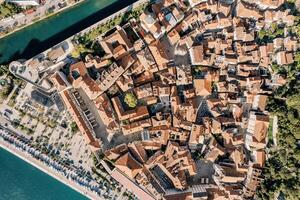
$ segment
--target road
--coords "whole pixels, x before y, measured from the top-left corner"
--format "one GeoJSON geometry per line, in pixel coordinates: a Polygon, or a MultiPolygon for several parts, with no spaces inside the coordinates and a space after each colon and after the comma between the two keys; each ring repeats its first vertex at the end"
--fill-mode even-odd
{"type": "MultiPolygon", "coordinates": [[[[5,18],[0,21],[0,30],[4,30],[11,29],[10,33],[16,30],[20,27],[31,24],[38,20],[46,17],[50,14],[59,12],[71,6],[75,5],[75,4],[65,5],[66,6],[61,6],[64,1],[60,0],[47,0],[44,5],[37,6],[35,11],[32,12],[27,14],[21,13],[15,15],[11,17],[5,18]]],[[[81,1],[76,2],[76,4],[78,3],[82,1],[83,0],[79,0],[81,1]]]]}

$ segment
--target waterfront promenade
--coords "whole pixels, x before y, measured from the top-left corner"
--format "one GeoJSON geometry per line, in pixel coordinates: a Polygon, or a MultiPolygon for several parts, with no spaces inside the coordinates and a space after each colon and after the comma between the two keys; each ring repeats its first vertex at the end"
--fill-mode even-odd
{"type": "Polygon", "coordinates": [[[43,5],[37,6],[36,10],[34,12],[25,14],[23,13],[17,14],[11,17],[5,18],[1,20],[0,21],[0,25],[1,29],[13,29],[6,33],[0,35],[0,39],[9,35],[24,28],[40,21],[48,18],[58,14],[81,3],[86,0],[79,0],[75,2],[72,4],[68,4],[64,7],[60,7],[61,2],[57,0],[51,0],[53,1],[48,1],[43,5]],[[51,12],[53,13],[48,13],[48,10],[52,8],[54,8],[55,9],[51,12]],[[17,26],[14,25],[17,24],[17,26]]]}
{"type": "Polygon", "coordinates": [[[103,199],[95,192],[97,189],[96,182],[91,181],[89,184],[95,191],[91,191],[87,186],[83,186],[82,182],[85,182],[81,179],[80,181],[82,185],[79,184],[75,172],[68,170],[53,161],[51,161],[49,157],[41,154],[38,150],[35,150],[23,141],[16,139],[19,137],[12,134],[2,129],[0,131],[0,146],[11,153],[27,162],[33,166],[63,183],[68,186],[87,197],[91,199],[99,200],[103,199]],[[33,155],[41,157],[39,159],[35,158],[33,155]],[[47,161],[50,164],[46,164],[47,161]]]}

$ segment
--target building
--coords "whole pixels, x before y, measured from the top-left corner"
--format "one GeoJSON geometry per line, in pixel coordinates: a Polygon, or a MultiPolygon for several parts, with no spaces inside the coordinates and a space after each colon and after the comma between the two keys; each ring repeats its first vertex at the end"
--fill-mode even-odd
{"type": "Polygon", "coordinates": [[[206,79],[194,79],[194,82],[195,92],[197,96],[206,96],[211,94],[212,90],[211,83],[212,85],[211,81],[210,81],[206,79]]]}
{"type": "Polygon", "coordinates": [[[103,35],[100,41],[100,43],[106,53],[112,56],[116,59],[119,59],[124,56],[127,55],[133,46],[129,39],[128,38],[126,33],[122,27],[118,26],[115,27],[107,32],[103,35]]]}
{"type": "Polygon", "coordinates": [[[95,151],[100,150],[101,145],[101,141],[95,137],[97,136],[96,135],[88,121],[82,113],[80,109],[71,95],[71,94],[68,90],[64,90],[66,91],[61,92],[61,96],[65,104],[73,119],[77,125],[80,131],[83,135],[87,144],[89,144],[92,150],[95,151]]]}
{"type": "Polygon", "coordinates": [[[88,73],[87,69],[84,63],[82,61],[71,65],[70,69],[70,73],[68,77],[69,82],[71,83],[74,88],[82,88],[90,99],[95,99],[100,95],[103,93],[99,85],[96,81],[92,79],[88,73]]]}
{"type": "Polygon", "coordinates": [[[253,148],[258,149],[263,149],[266,145],[266,138],[268,129],[269,121],[269,117],[265,115],[262,115],[254,113],[250,113],[249,121],[248,122],[246,140],[246,144],[253,148]]]}
{"type": "Polygon", "coordinates": [[[165,150],[158,150],[150,157],[148,157],[144,148],[145,143],[136,142],[128,144],[128,149],[124,148],[126,146],[120,146],[107,152],[106,155],[115,160],[114,164],[116,168],[112,173],[111,176],[124,185],[124,187],[131,191],[138,192],[134,194],[139,197],[145,195],[145,199],[151,199],[149,195],[160,198],[166,193],[165,199],[169,195],[167,191],[173,188],[177,190],[176,194],[179,194],[188,187],[187,182],[187,178],[196,174],[196,166],[187,148],[179,146],[177,142],[168,142],[165,150]],[[120,152],[120,150],[124,151],[122,156],[118,153],[112,158],[112,152],[120,152]]]}
{"type": "Polygon", "coordinates": [[[21,6],[38,6],[40,4],[40,0],[6,0],[6,2],[14,3],[21,6]]]}

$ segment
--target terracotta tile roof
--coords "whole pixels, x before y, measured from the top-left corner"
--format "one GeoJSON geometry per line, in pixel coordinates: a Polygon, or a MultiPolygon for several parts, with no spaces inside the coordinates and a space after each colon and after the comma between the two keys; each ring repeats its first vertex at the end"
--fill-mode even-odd
{"type": "Polygon", "coordinates": [[[236,149],[231,153],[230,157],[234,162],[237,166],[239,166],[243,164],[244,164],[245,154],[244,156],[243,148],[241,147],[236,149]]]}
{"type": "Polygon", "coordinates": [[[165,195],[164,198],[167,200],[189,200],[193,199],[192,196],[192,192],[188,191],[187,191],[185,192],[184,192],[172,194],[165,195]]]}
{"type": "Polygon", "coordinates": [[[134,109],[128,110],[129,111],[124,111],[120,100],[119,97],[116,97],[112,98],[113,105],[116,112],[120,121],[129,119],[131,121],[140,120],[138,119],[146,118],[150,115],[149,114],[148,110],[146,106],[139,106],[134,109]]]}
{"type": "Polygon", "coordinates": [[[211,94],[212,90],[211,86],[211,82],[206,79],[194,79],[194,83],[195,91],[197,96],[206,96],[211,94]]]}
{"type": "MultiPolygon", "coordinates": [[[[83,76],[87,74],[87,70],[85,65],[84,62],[80,61],[80,62],[75,63],[70,66],[70,72],[75,71],[77,71],[81,77],[82,76],[83,76]]],[[[71,75],[69,76],[71,79],[75,79],[72,77],[70,77],[71,75]]]]}
{"type": "Polygon", "coordinates": [[[56,72],[51,76],[51,80],[58,91],[59,92],[65,89],[70,85],[66,78],[66,77],[62,72],[58,71],[56,72]]]}
{"type": "Polygon", "coordinates": [[[264,111],[267,103],[267,100],[268,96],[264,95],[255,95],[254,98],[252,106],[252,108],[262,111],[264,111]]]}
{"type": "Polygon", "coordinates": [[[105,151],[105,156],[110,160],[115,160],[121,156],[122,155],[123,155],[128,152],[128,149],[126,144],[122,144],[120,145],[119,145],[109,150],[105,151]]]}
{"type": "Polygon", "coordinates": [[[203,45],[198,45],[196,46],[192,46],[191,50],[190,48],[190,53],[191,61],[193,65],[197,65],[201,63],[203,60],[203,45]]]}
{"type": "Polygon", "coordinates": [[[282,52],[278,52],[276,55],[276,58],[277,62],[279,65],[283,65],[292,64],[294,62],[293,55],[292,53],[287,53],[284,51],[280,51],[282,52]]]}
{"type": "Polygon", "coordinates": [[[89,126],[85,120],[82,116],[82,115],[73,101],[68,91],[66,90],[61,93],[61,95],[63,100],[66,105],[67,108],[71,114],[78,127],[80,131],[83,135],[87,143],[93,147],[92,149],[94,150],[98,150],[100,147],[100,145],[98,141],[96,141],[93,135],[94,133],[91,132],[92,129],[89,126]]]}
{"type": "Polygon", "coordinates": [[[149,119],[144,119],[146,120],[142,120],[135,122],[133,122],[129,124],[123,125],[121,127],[124,135],[134,134],[135,133],[141,132],[145,129],[143,128],[151,127],[152,125],[151,120],[149,119]]]}
{"type": "Polygon", "coordinates": [[[256,5],[261,9],[263,10],[268,9],[276,9],[280,7],[278,6],[280,6],[286,1],[282,0],[250,0],[246,2],[248,2],[248,3],[256,5]]]}
{"type": "Polygon", "coordinates": [[[145,200],[155,200],[155,198],[151,196],[151,195],[141,188],[133,181],[127,178],[127,177],[117,170],[114,170],[111,175],[112,177],[113,178],[121,184],[127,189],[133,193],[139,198],[145,200]]]}
{"type": "Polygon", "coordinates": [[[141,163],[145,163],[148,159],[147,153],[146,152],[142,144],[143,143],[137,142],[133,142],[128,145],[128,147],[133,156],[141,163]]]}
{"type": "Polygon", "coordinates": [[[256,151],[256,162],[260,167],[264,167],[266,159],[266,154],[264,150],[260,150],[256,151]]]}
{"type": "Polygon", "coordinates": [[[115,166],[121,171],[126,174],[129,178],[133,179],[142,169],[142,165],[132,157],[131,153],[127,152],[129,153],[127,153],[119,158],[115,163],[115,166]]]}
{"type": "Polygon", "coordinates": [[[156,41],[152,43],[148,46],[157,64],[159,69],[161,70],[166,68],[166,65],[169,61],[169,59],[166,53],[166,48],[162,43],[157,40],[158,41],[156,41]]]}
{"type": "Polygon", "coordinates": [[[126,53],[129,49],[133,47],[132,43],[130,42],[124,29],[119,26],[117,26],[110,30],[105,34],[100,42],[101,45],[106,53],[110,54],[116,58],[117,59],[126,54],[126,53]]]}
{"type": "Polygon", "coordinates": [[[147,83],[149,84],[142,85],[138,87],[136,87],[135,86],[134,91],[138,99],[140,99],[148,97],[153,96],[153,92],[152,88],[151,83],[147,83]]]}
{"type": "Polygon", "coordinates": [[[260,121],[256,121],[255,125],[255,129],[253,137],[255,138],[257,142],[263,142],[263,141],[266,137],[267,132],[268,128],[268,124],[265,123],[260,121]]]}
{"type": "Polygon", "coordinates": [[[203,143],[204,139],[204,129],[205,129],[203,125],[199,125],[193,124],[191,132],[189,139],[189,143],[190,147],[192,145],[196,145],[200,143],[200,144],[203,143]]]}
{"type": "Polygon", "coordinates": [[[175,30],[177,29],[175,29],[171,30],[168,34],[168,37],[171,43],[174,45],[178,42],[179,42],[180,38],[180,36],[178,32],[178,31],[175,30]]]}
{"type": "Polygon", "coordinates": [[[241,1],[237,3],[236,12],[237,16],[243,18],[252,18],[256,20],[261,19],[259,18],[263,18],[263,16],[258,9],[257,11],[256,8],[252,6],[248,5],[247,5],[241,1]]]}

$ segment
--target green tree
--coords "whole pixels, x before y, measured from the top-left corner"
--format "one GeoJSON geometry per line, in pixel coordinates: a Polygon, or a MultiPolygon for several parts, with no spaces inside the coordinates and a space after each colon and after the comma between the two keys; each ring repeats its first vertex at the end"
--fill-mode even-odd
{"type": "Polygon", "coordinates": [[[267,107],[268,111],[278,116],[278,131],[277,140],[278,145],[269,149],[269,158],[266,163],[264,174],[265,177],[261,185],[257,191],[257,199],[273,199],[278,195],[283,195],[285,199],[299,199],[300,191],[300,181],[299,183],[300,173],[299,169],[300,163],[300,152],[298,144],[300,137],[300,93],[300,84],[295,77],[295,64],[287,65],[287,72],[288,82],[283,86],[278,88],[275,92],[273,97],[270,97],[267,107]]]}
{"type": "Polygon", "coordinates": [[[1,76],[8,73],[8,66],[6,65],[0,65],[0,76],[1,76]]]}
{"type": "Polygon", "coordinates": [[[287,105],[291,108],[295,109],[299,112],[297,113],[300,113],[300,93],[293,95],[289,97],[287,101],[287,105]]]}
{"type": "Polygon", "coordinates": [[[125,96],[124,100],[127,105],[132,108],[135,108],[137,105],[137,99],[134,94],[130,93],[127,93],[125,96]]]}
{"type": "Polygon", "coordinates": [[[73,123],[70,123],[70,127],[72,132],[74,133],[78,131],[78,127],[76,123],[75,122],[71,122],[73,123]]]}
{"type": "Polygon", "coordinates": [[[13,85],[8,83],[5,81],[4,81],[3,85],[4,84],[0,90],[0,99],[6,99],[13,89],[13,85]]]}

